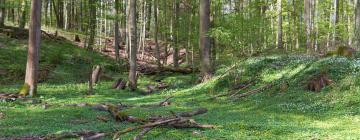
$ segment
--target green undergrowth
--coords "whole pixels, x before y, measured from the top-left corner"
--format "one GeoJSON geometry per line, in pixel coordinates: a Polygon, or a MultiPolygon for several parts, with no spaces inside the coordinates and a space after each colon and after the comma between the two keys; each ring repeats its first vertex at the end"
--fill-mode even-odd
{"type": "MultiPolygon", "coordinates": [[[[95,95],[86,95],[87,85],[82,74],[87,65],[76,61],[70,61],[76,56],[84,58],[89,55],[88,52],[75,48],[70,44],[66,44],[44,41],[42,54],[60,51],[62,59],[51,73],[48,81],[39,84],[39,98],[43,101],[39,105],[20,101],[0,103],[0,112],[4,112],[4,118],[0,120],[0,137],[11,138],[25,136],[38,136],[69,131],[79,131],[88,130],[102,132],[112,132],[135,125],[130,123],[120,123],[112,120],[106,123],[96,119],[97,116],[105,116],[111,118],[107,112],[99,112],[87,107],[70,107],[64,105],[79,103],[121,103],[135,107],[123,110],[130,115],[144,118],[155,115],[170,115],[170,111],[180,112],[193,110],[199,108],[207,108],[209,112],[193,118],[199,123],[216,125],[216,129],[190,129],[156,128],[145,135],[144,139],[284,139],[360,139],[360,86],[359,70],[360,66],[360,60],[337,57],[321,58],[304,55],[272,55],[264,57],[254,57],[238,62],[236,66],[226,73],[231,66],[227,65],[220,65],[215,77],[208,83],[196,84],[197,74],[187,75],[174,74],[143,76],[139,77],[139,88],[144,89],[146,85],[155,83],[159,79],[171,85],[168,89],[149,95],[142,95],[141,91],[133,92],[126,90],[118,90],[110,89],[112,82],[101,82],[95,86],[95,95]],[[210,97],[230,92],[233,86],[243,83],[252,79],[257,82],[249,89],[254,89],[273,82],[275,87],[241,99],[230,98],[226,96],[214,99],[210,97]],[[305,87],[308,80],[320,73],[326,73],[335,82],[318,93],[307,91],[305,87]],[[171,99],[172,105],[165,107],[153,108],[139,106],[149,104],[156,104],[169,96],[175,96],[171,99]],[[290,85],[286,92],[280,93],[278,84],[285,81],[290,85]],[[45,103],[51,106],[47,109],[42,108],[45,103]]],[[[22,46],[27,42],[10,41],[8,47],[0,50],[0,68],[11,69],[16,66],[23,69],[26,59],[25,47],[22,46]]],[[[21,78],[9,84],[0,86],[0,92],[16,92],[21,78]]],[[[113,64],[108,59],[96,54],[93,60],[103,64],[113,64]]],[[[125,139],[130,139],[139,132],[135,131],[121,137],[125,139]]],[[[125,74],[116,74],[116,68],[109,72],[116,77],[125,77],[125,74]]],[[[43,64],[50,63],[47,59],[43,64]]],[[[239,94],[246,92],[242,90],[239,94]]]]}

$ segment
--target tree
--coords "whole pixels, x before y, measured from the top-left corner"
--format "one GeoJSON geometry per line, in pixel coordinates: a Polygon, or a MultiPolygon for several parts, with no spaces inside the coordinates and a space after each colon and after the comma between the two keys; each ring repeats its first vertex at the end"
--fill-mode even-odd
{"type": "Polygon", "coordinates": [[[311,16],[311,3],[310,1],[312,0],[304,0],[304,17],[306,29],[306,45],[308,52],[312,48],[311,45],[311,18],[310,20],[311,16]]]}
{"type": "Polygon", "coordinates": [[[355,26],[354,28],[355,30],[354,32],[355,36],[355,44],[354,42],[355,47],[359,47],[360,43],[360,0],[357,0],[355,8],[355,24],[354,22],[355,26]]]}
{"type": "Polygon", "coordinates": [[[178,22],[179,10],[179,4],[178,0],[173,0],[173,8],[172,25],[172,40],[174,45],[173,46],[173,62],[174,68],[178,68],[179,66],[179,54],[178,37],[178,22]]]}
{"type": "Polygon", "coordinates": [[[28,5],[26,0],[22,0],[21,9],[22,13],[21,11],[22,14],[19,20],[19,28],[23,29],[25,27],[26,21],[27,17],[26,19],[27,15],[27,10],[28,6],[26,5],[28,5]]]}
{"type": "Polygon", "coordinates": [[[114,44],[116,61],[119,61],[120,59],[119,53],[120,39],[121,41],[120,37],[121,37],[119,29],[119,16],[120,12],[119,8],[120,8],[119,0],[115,0],[115,19],[114,23],[115,21],[114,25],[115,24],[114,28],[115,34],[115,42],[114,44]]]}
{"type": "Polygon", "coordinates": [[[41,35],[41,0],[34,0],[32,1],[31,10],[30,20],[29,31],[29,40],[28,53],[27,64],[26,69],[25,84],[29,86],[29,95],[31,96],[35,96],[37,92],[37,82],[39,67],[39,54],[41,35]]]}
{"type": "Polygon", "coordinates": [[[129,86],[131,90],[136,90],[137,88],[137,76],[136,71],[137,67],[136,63],[137,57],[137,28],[136,9],[136,0],[128,0],[128,7],[129,12],[127,24],[129,37],[129,46],[128,48],[130,49],[129,54],[129,62],[130,66],[129,75],[129,86]]]}
{"type": "Polygon", "coordinates": [[[89,0],[90,10],[89,16],[90,16],[89,22],[90,34],[89,40],[88,44],[87,49],[92,50],[93,48],[93,46],[95,42],[96,26],[96,0],[89,0]]]}
{"type": "Polygon", "coordinates": [[[283,30],[282,23],[282,0],[278,0],[277,6],[278,10],[278,27],[277,42],[277,47],[280,49],[284,48],[283,47],[283,32],[282,28],[283,30]]]}
{"type": "MultiPolygon", "coordinates": [[[[154,31],[155,48],[156,58],[157,59],[156,62],[158,66],[159,70],[161,67],[161,61],[160,54],[160,50],[158,42],[158,31],[159,33],[158,24],[158,12],[159,14],[158,10],[159,12],[158,5],[158,0],[154,0],[154,23],[155,21],[154,26],[155,26],[154,31]]],[[[151,9],[150,7],[149,9],[151,9]]]]}
{"type": "Polygon", "coordinates": [[[335,0],[333,1],[334,7],[334,12],[332,18],[333,16],[333,32],[332,43],[332,47],[336,47],[337,34],[336,32],[337,24],[339,20],[339,0],[335,0]]]}
{"type": "Polygon", "coordinates": [[[6,4],[5,0],[0,0],[0,27],[3,27],[4,25],[6,12],[5,5],[6,4]]]}
{"type": "Polygon", "coordinates": [[[201,65],[201,70],[203,78],[203,81],[206,81],[212,78],[213,74],[211,63],[211,48],[210,39],[208,35],[208,34],[210,27],[210,0],[200,0],[200,28],[199,39],[201,65]]]}

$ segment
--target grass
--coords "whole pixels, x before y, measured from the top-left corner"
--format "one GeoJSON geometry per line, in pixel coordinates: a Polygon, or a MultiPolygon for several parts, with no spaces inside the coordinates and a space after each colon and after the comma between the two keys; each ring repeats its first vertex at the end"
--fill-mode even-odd
{"type": "MultiPolygon", "coordinates": [[[[63,105],[77,103],[121,103],[136,106],[158,103],[169,95],[176,96],[172,100],[173,104],[167,107],[155,108],[148,108],[138,107],[125,110],[130,116],[145,117],[153,115],[167,115],[171,111],[187,111],[203,107],[209,109],[208,113],[194,118],[199,122],[205,124],[213,124],[218,128],[205,130],[193,129],[157,128],[146,135],[144,139],[281,139],[360,139],[360,85],[360,78],[359,74],[360,60],[337,57],[327,58],[319,58],[302,55],[273,55],[261,57],[255,57],[242,62],[233,70],[222,78],[217,77],[207,83],[196,85],[196,75],[181,75],[175,74],[148,76],[141,76],[139,80],[139,87],[142,88],[160,78],[172,85],[169,89],[147,96],[142,96],[139,92],[122,91],[110,89],[112,82],[102,82],[95,86],[95,94],[90,96],[85,95],[87,89],[86,80],[86,71],[89,65],[87,59],[91,56],[88,52],[74,47],[70,44],[47,41],[43,41],[42,48],[42,66],[52,63],[50,57],[58,57],[57,52],[61,52],[61,60],[51,72],[47,81],[39,85],[39,98],[44,103],[36,104],[17,101],[0,103],[0,112],[5,113],[5,118],[0,120],[0,137],[38,136],[66,131],[76,131],[87,130],[109,132],[126,128],[135,124],[116,122],[112,120],[106,123],[97,120],[95,116],[108,116],[108,113],[96,111],[86,107],[67,107],[63,105]],[[226,97],[215,99],[208,99],[212,96],[225,93],[234,85],[248,80],[257,76],[257,83],[252,89],[272,82],[287,81],[290,85],[289,91],[280,94],[277,86],[261,93],[237,100],[230,99],[226,97]],[[326,71],[334,81],[333,85],[327,87],[320,93],[307,92],[304,87],[305,82],[320,71],[326,71]],[[51,105],[49,109],[42,109],[45,102],[51,105]]],[[[26,58],[25,41],[13,40],[0,37],[0,41],[6,44],[7,48],[0,48],[0,68],[8,70],[11,74],[1,77],[0,92],[16,92],[21,84],[23,74],[26,58]]],[[[94,53],[93,62],[105,65],[111,75],[115,77],[125,77],[125,73],[121,74],[118,67],[111,60],[94,53]]],[[[224,73],[228,66],[222,64],[217,72],[218,76],[224,73]]],[[[121,137],[125,139],[131,139],[137,132],[132,132],[121,137]]]]}

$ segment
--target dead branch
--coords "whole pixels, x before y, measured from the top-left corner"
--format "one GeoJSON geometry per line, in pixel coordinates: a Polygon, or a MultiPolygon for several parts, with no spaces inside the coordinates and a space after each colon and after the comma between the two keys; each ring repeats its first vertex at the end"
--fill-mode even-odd
{"type": "Polygon", "coordinates": [[[234,96],[236,94],[237,94],[241,91],[247,89],[252,86],[255,82],[255,80],[250,81],[247,85],[246,85],[243,87],[242,87],[232,94],[231,95],[229,93],[222,94],[209,98],[211,99],[220,98],[218,97],[229,96],[227,95],[234,96]]]}
{"type": "Polygon", "coordinates": [[[236,94],[232,97],[235,97],[237,99],[249,96],[255,94],[256,94],[263,91],[268,89],[274,86],[274,84],[269,84],[265,85],[261,87],[247,92],[242,94],[236,94]]]}
{"type": "Polygon", "coordinates": [[[155,127],[151,127],[147,128],[144,128],[138,135],[134,137],[134,140],[141,140],[142,137],[147,133],[153,129],[155,127]]]}
{"type": "Polygon", "coordinates": [[[163,101],[159,103],[159,106],[166,106],[170,105],[170,102],[168,102],[170,99],[174,97],[175,96],[171,96],[167,98],[163,101]]]}
{"type": "Polygon", "coordinates": [[[203,125],[199,124],[192,119],[187,118],[190,117],[197,115],[203,114],[207,112],[207,109],[202,108],[194,111],[179,113],[172,113],[173,115],[169,117],[161,117],[163,116],[152,117],[148,118],[147,122],[150,122],[148,123],[143,125],[131,127],[115,133],[114,138],[115,139],[119,138],[122,135],[129,132],[140,129],[145,129],[137,136],[133,138],[135,139],[139,139],[142,137],[153,128],[159,126],[167,127],[180,128],[215,128],[215,126],[211,125],[203,125]]]}
{"type": "Polygon", "coordinates": [[[150,123],[143,125],[132,127],[126,129],[115,133],[114,138],[115,139],[119,138],[120,135],[133,131],[139,129],[147,128],[156,126],[168,123],[173,121],[177,121],[181,119],[182,118],[172,118],[174,119],[170,119],[162,121],[161,121],[150,123]]]}

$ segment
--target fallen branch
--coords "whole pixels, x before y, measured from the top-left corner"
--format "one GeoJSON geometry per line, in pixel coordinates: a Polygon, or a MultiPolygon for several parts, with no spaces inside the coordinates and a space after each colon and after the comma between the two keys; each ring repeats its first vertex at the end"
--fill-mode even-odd
{"type": "Polygon", "coordinates": [[[159,106],[166,106],[170,105],[170,102],[168,102],[170,99],[174,97],[175,96],[171,96],[167,98],[163,101],[159,103],[159,106]]]}
{"type": "Polygon", "coordinates": [[[252,86],[255,82],[255,80],[253,80],[248,83],[248,84],[243,87],[242,87],[235,92],[235,93],[230,95],[229,93],[222,94],[209,98],[212,99],[213,99],[221,97],[231,95],[229,96],[234,96],[234,94],[237,94],[241,91],[247,89],[252,86]]]}
{"type": "Polygon", "coordinates": [[[215,126],[211,125],[203,125],[199,124],[192,119],[189,119],[189,117],[206,113],[207,109],[202,108],[204,109],[200,109],[193,111],[189,112],[177,113],[172,113],[173,115],[169,117],[164,117],[160,116],[156,117],[152,117],[148,118],[147,122],[149,122],[149,123],[142,125],[131,127],[115,133],[114,138],[115,139],[119,138],[122,135],[126,133],[140,129],[144,129],[133,139],[137,140],[142,138],[147,132],[151,131],[152,128],[159,126],[167,127],[180,128],[215,128],[215,126]]]}
{"type": "Polygon", "coordinates": [[[152,127],[148,128],[144,128],[138,135],[134,137],[134,140],[141,140],[142,137],[147,133],[153,129],[155,127],[152,127]]]}
{"type": "Polygon", "coordinates": [[[168,123],[173,121],[177,121],[181,119],[182,118],[172,118],[174,119],[170,119],[162,121],[161,121],[150,123],[143,125],[132,127],[126,129],[115,133],[114,138],[115,139],[119,138],[120,136],[121,135],[135,130],[140,129],[152,127],[168,123]]]}
{"type": "Polygon", "coordinates": [[[237,94],[236,96],[236,93],[233,97],[236,99],[237,99],[249,96],[255,94],[259,93],[260,92],[268,89],[274,86],[274,84],[268,84],[266,85],[261,87],[247,92],[242,94],[237,94]]]}

